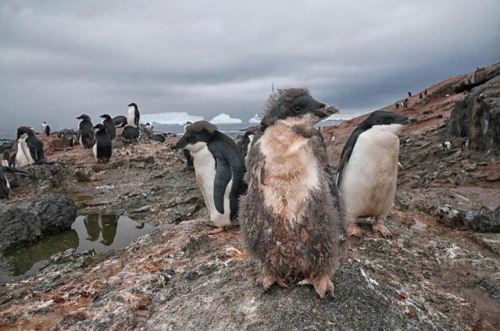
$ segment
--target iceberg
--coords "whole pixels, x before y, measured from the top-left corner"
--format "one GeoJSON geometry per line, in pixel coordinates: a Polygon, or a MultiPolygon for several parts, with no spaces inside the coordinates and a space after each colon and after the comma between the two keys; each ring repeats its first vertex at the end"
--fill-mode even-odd
{"type": "Polygon", "coordinates": [[[224,113],[221,113],[210,120],[211,123],[214,124],[237,124],[242,123],[242,120],[237,118],[233,118],[229,115],[224,113]]]}
{"type": "Polygon", "coordinates": [[[145,123],[147,122],[151,123],[155,122],[156,123],[162,124],[173,125],[171,124],[183,125],[187,122],[194,122],[199,121],[205,119],[201,116],[191,115],[186,112],[164,112],[166,113],[146,114],[141,114],[140,116],[141,122],[145,123]]]}
{"type": "Polygon", "coordinates": [[[249,119],[248,123],[257,124],[261,123],[262,119],[262,118],[260,114],[256,114],[251,118],[249,119]]]}

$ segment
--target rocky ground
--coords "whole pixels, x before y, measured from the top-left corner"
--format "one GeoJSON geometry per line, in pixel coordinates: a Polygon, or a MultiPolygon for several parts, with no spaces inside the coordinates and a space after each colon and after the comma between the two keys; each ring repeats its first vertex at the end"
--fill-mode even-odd
{"type": "MultiPolygon", "coordinates": [[[[195,182],[193,172],[185,171],[181,155],[173,153],[168,146],[176,139],[171,137],[165,144],[144,141],[130,146],[117,145],[112,162],[104,165],[94,163],[90,150],[77,147],[63,151],[45,137],[48,158],[56,164],[32,167],[39,180],[21,179],[8,204],[16,204],[31,196],[57,192],[68,194],[76,203],[80,213],[104,212],[129,215],[134,218],[160,225],[157,230],[140,238],[125,248],[100,255],[84,254],[61,257],[34,277],[0,285],[0,328],[8,330],[53,329],[59,330],[202,329],[270,329],[407,330],[498,330],[500,326],[500,235],[493,211],[500,203],[500,162],[495,154],[471,150],[461,151],[462,138],[449,136],[446,124],[455,105],[466,97],[467,91],[457,93],[453,88],[466,77],[460,76],[430,87],[428,96],[421,99],[416,95],[409,100],[409,109],[397,109],[419,121],[404,132],[401,147],[401,168],[395,206],[387,222],[395,237],[384,240],[365,227],[365,239],[350,241],[346,258],[334,279],[335,291],[334,297],[320,300],[311,288],[298,286],[287,289],[274,287],[265,294],[256,282],[259,267],[256,261],[246,254],[238,229],[217,235],[209,235],[210,227],[205,224],[207,213],[195,182]],[[451,151],[443,151],[441,145],[444,140],[452,141],[451,151]],[[492,217],[482,217],[481,210],[491,213],[492,217]]],[[[342,146],[352,130],[363,118],[358,118],[323,130],[332,165],[337,164],[342,146]]]]}

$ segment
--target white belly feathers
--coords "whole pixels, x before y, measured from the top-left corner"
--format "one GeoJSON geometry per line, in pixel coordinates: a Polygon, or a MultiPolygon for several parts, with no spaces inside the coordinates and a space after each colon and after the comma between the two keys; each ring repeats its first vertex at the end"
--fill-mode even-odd
{"type": "Polygon", "coordinates": [[[227,185],[224,196],[224,214],[219,213],[215,206],[214,197],[214,184],[216,171],[215,164],[215,160],[212,154],[209,150],[207,146],[205,146],[195,152],[191,151],[193,158],[193,163],[195,170],[196,180],[204,198],[205,203],[210,213],[210,221],[214,223],[214,225],[220,226],[231,225],[230,214],[230,210],[229,195],[231,191],[232,183],[232,179],[227,185]]]}
{"type": "Polygon", "coordinates": [[[397,183],[399,144],[399,140],[396,135],[375,129],[371,129],[366,131],[359,136],[347,165],[344,171],[341,187],[342,197],[346,214],[357,217],[380,215],[387,215],[391,208],[394,198],[397,183]]]}

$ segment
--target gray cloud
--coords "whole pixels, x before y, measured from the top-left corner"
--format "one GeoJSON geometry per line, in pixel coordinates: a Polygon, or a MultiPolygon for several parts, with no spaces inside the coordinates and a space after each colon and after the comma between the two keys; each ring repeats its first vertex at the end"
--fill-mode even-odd
{"type": "Polygon", "coordinates": [[[337,105],[346,112],[354,112],[360,109],[373,109],[394,101],[408,90],[417,90],[452,75],[466,72],[500,60],[500,4],[497,0],[468,1],[464,0],[424,1],[307,1],[182,1],[78,1],[7,1],[0,2],[0,133],[22,124],[37,126],[43,120],[48,120],[54,127],[75,126],[77,114],[86,113],[95,116],[105,112],[115,115],[124,113],[129,102],[136,101],[143,112],[185,111],[210,118],[221,112],[246,120],[263,108],[272,87],[305,86],[318,98],[337,105]]]}

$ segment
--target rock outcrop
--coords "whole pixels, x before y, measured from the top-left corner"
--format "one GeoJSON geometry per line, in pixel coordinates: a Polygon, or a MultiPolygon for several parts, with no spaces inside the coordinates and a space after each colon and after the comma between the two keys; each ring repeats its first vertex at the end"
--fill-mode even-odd
{"type": "Polygon", "coordinates": [[[73,200],[62,194],[50,194],[28,200],[19,205],[14,205],[0,204],[0,226],[2,230],[0,233],[0,252],[7,250],[14,247],[35,241],[46,235],[70,229],[73,222],[77,215],[77,210],[73,200]]]}
{"type": "MultiPolygon", "coordinates": [[[[457,102],[449,120],[448,131],[452,136],[468,137],[469,141],[469,148],[488,153],[500,153],[500,70],[494,70],[481,81],[481,84],[473,88],[469,93],[465,95],[462,101],[457,102]],[[494,73],[495,77],[491,77],[494,73]]],[[[494,66],[500,68],[500,64],[494,66]]]]}

